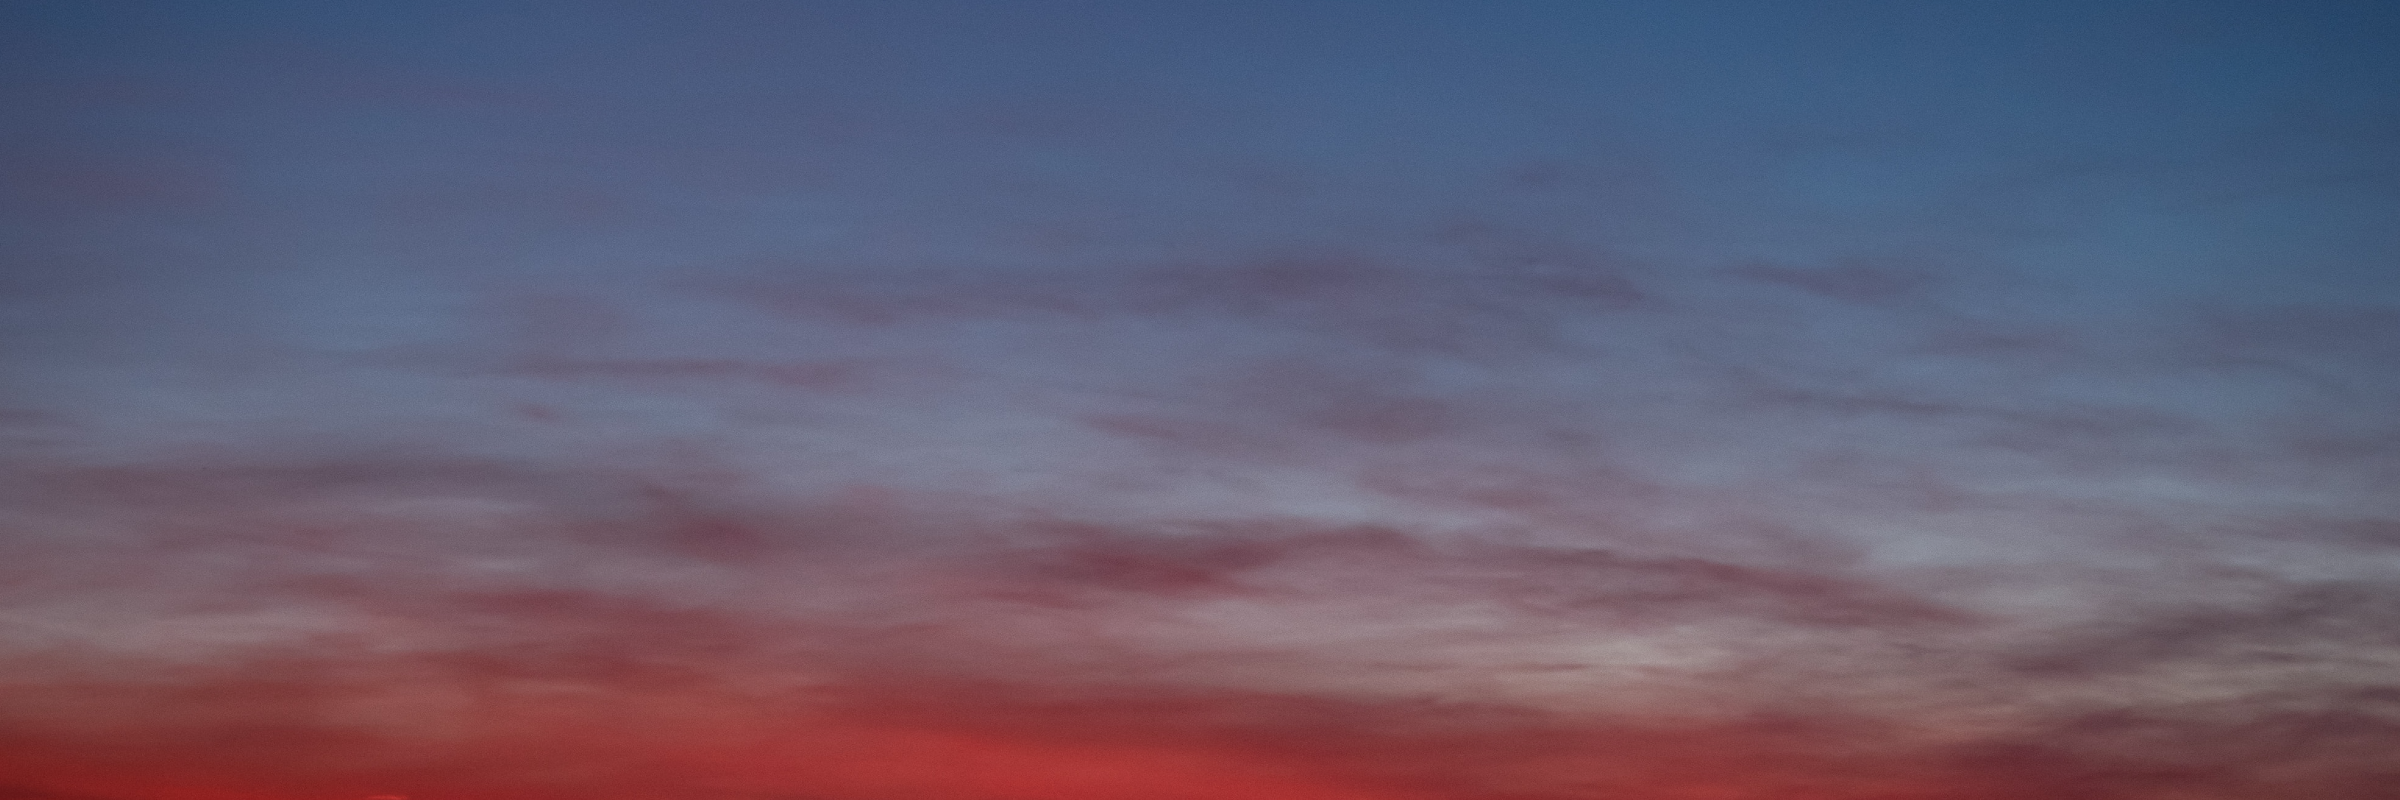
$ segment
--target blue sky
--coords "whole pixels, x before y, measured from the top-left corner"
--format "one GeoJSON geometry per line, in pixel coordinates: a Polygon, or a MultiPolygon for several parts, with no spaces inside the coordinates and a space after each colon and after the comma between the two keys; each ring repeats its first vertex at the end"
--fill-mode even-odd
{"type": "Polygon", "coordinates": [[[2362,3],[1616,2],[1612,3],[8,3],[0,29],[0,548],[0,691],[1,791],[56,798],[1324,798],[2370,798],[2394,743],[2400,458],[2400,69],[2393,11],[2362,3]]]}

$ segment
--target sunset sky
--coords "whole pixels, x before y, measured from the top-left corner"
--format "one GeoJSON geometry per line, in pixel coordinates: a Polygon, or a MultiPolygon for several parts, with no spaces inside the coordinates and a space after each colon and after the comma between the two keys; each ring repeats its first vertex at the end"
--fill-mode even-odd
{"type": "Polygon", "coordinates": [[[0,1],[0,800],[2392,800],[2400,786],[2400,5],[2352,0],[1632,1],[86,2],[0,1]]]}

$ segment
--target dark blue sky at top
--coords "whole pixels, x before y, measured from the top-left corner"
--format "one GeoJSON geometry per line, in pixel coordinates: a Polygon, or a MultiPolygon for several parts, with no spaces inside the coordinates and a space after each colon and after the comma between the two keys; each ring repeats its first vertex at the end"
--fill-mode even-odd
{"type": "Polygon", "coordinates": [[[1265,225],[1346,205],[1323,197],[1262,198],[1228,185],[1246,171],[1388,198],[1341,214],[1405,217],[1502,176],[1570,164],[1594,186],[1552,226],[1628,226],[1619,243],[1707,263],[1740,258],[1837,258],[1850,251],[1916,247],[1994,254],[2025,268],[2092,279],[2106,292],[2232,291],[2346,296],[2381,279],[2396,80],[2387,45],[2392,13],[2373,4],[2087,3],[1370,3],[257,4],[204,6],[17,4],[8,57],[21,110],[14,137],[33,146],[160,151],[241,171],[229,191],[257,203],[314,205],[378,180],[432,182],[513,170],[536,182],[560,173],[658,199],[701,194],[687,162],[711,157],[755,170],[799,160],[850,172],[844,190],[912,206],[980,202],[972,179],[1033,181],[1076,210],[1103,206],[1132,225],[1265,225]]]}
{"type": "Polygon", "coordinates": [[[9,206],[20,284],[53,294],[23,313],[33,358],[125,345],[126,358],[196,347],[240,355],[267,341],[305,352],[359,352],[441,340],[468,346],[486,333],[454,317],[468,293],[554,282],[653,296],[659,283],[832,275],[941,281],[1065,281],[1300,253],[1357,256],[1403,270],[1468,276],[1510,259],[1561,270],[1596,260],[1647,272],[1650,293],[1724,297],[1718,276],[1751,268],[1881,270],[1936,296],[1946,312],[2012,324],[2174,325],[2208,309],[2380,305],[2394,298],[2399,61],[2386,46],[2391,12],[2356,3],[1342,3],[54,4],[13,4],[7,30],[9,206]]]}

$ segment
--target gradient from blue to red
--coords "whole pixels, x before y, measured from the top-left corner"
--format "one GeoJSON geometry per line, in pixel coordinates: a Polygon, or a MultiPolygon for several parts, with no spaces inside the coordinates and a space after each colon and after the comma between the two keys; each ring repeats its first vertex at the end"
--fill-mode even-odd
{"type": "Polygon", "coordinates": [[[2400,99],[2400,15],[2355,2],[1040,2],[8,3],[0,11],[0,700],[0,797],[9,800],[2179,800],[2392,798],[2400,785],[2400,99]]]}

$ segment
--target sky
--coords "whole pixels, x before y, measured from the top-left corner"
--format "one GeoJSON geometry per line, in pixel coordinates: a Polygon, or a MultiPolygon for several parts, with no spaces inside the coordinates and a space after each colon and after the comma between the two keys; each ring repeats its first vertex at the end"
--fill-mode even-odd
{"type": "Polygon", "coordinates": [[[2379,800],[2400,782],[2400,250],[2400,10],[2362,2],[1758,1],[261,2],[100,3],[0,2],[0,648],[0,799],[41,800],[2379,800]]]}

